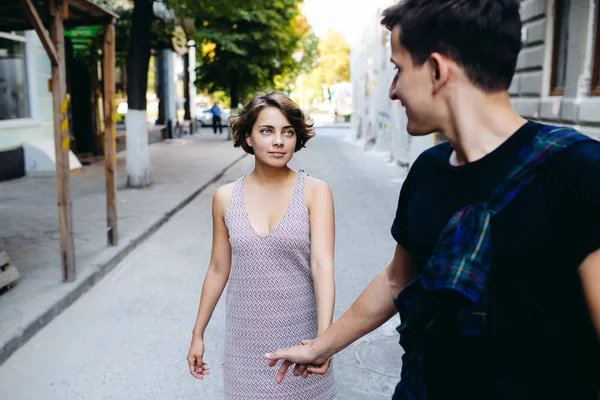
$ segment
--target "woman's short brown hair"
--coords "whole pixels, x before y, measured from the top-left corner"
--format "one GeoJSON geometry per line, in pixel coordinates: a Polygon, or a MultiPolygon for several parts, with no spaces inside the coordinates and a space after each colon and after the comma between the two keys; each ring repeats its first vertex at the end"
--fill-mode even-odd
{"type": "Polygon", "coordinates": [[[267,107],[277,107],[286,117],[295,131],[297,139],[295,150],[296,152],[305,147],[307,141],[311,139],[314,135],[314,125],[312,121],[306,118],[305,114],[297,104],[284,94],[270,89],[269,91],[257,93],[244,107],[238,116],[230,118],[229,126],[233,137],[234,147],[242,147],[248,154],[254,154],[252,147],[248,145],[246,139],[251,133],[260,112],[267,107]]]}

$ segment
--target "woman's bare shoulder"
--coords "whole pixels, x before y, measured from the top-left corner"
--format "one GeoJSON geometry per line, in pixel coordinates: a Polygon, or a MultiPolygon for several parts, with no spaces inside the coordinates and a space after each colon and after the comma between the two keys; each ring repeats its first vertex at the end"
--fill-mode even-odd
{"type": "Polygon", "coordinates": [[[233,190],[236,182],[231,182],[233,183],[226,184],[219,187],[215,192],[213,198],[213,208],[217,209],[223,213],[225,213],[228,207],[230,202],[233,195],[233,190]]]}
{"type": "Polygon", "coordinates": [[[306,200],[308,205],[316,204],[323,201],[331,201],[332,197],[332,192],[328,184],[323,181],[309,176],[306,180],[305,193],[306,200]]]}

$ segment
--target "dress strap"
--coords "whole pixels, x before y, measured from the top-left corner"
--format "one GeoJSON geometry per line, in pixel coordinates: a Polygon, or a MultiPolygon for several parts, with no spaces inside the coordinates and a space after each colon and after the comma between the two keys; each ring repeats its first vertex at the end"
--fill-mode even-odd
{"type": "Polygon", "coordinates": [[[303,205],[305,202],[305,189],[307,177],[310,176],[303,169],[299,169],[298,171],[298,175],[296,184],[294,190],[294,199],[297,201],[301,202],[303,205]]]}

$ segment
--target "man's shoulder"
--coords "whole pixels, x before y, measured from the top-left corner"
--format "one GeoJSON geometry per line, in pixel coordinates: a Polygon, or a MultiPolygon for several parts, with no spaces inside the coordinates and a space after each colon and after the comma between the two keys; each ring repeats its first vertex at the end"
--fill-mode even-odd
{"type": "Polygon", "coordinates": [[[600,141],[590,138],[587,140],[583,140],[573,144],[564,149],[557,155],[553,161],[549,162],[546,171],[546,178],[556,183],[565,196],[578,197],[582,195],[587,195],[592,192],[600,194],[600,191],[597,190],[600,179],[600,141]]]}
{"type": "Polygon", "coordinates": [[[417,158],[413,164],[412,169],[418,169],[431,167],[434,164],[439,165],[443,165],[448,163],[452,150],[452,145],[448,142],[443,142],[432,147],[422,152],[417,158]]]}
{"type": "Polygon", "coordinates": [[[577,173],[592,168],[600,169],[600,141],[590,138],[587,140],[580,141],[570,146],[562,151],[557,160],[561,170],[568,170],[577,173]]]}

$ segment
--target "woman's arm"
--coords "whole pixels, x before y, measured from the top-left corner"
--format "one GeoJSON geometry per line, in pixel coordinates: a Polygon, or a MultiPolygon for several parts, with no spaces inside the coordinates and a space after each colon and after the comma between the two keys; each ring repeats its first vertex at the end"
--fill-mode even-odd
{"type": "Polygon", "coordinates": [[[232,189],[231,185],[227,185],[219,188],[215,193],[212,204],[213,212],[213,238],[211,258],[204,282],[202,290],[199,309],[195,325],[193,331],[194,336],[199,337],[203,337],[205,329],[227,282],[229,276],[231,261],[231,250],[229,240],[229,235],[224,220],[225,215],[231,195],[232,189]]]}
{"type": "Polygon", "coordinates": [[[317,308],[318,330],[319,334],[323,332],[331,325],[333,316],[335,297],[334,266],[334,254],[335,228],[333,198],[331,190],[326,183],[310,178],[307,182],[307,202],[310,218],[311,242],[311,270],[313,277],[317,308]]]}
{"type": "Polygon", "coordinates": [[[213,239],[210,263],[205,278],[202,290],[199,308],[192,334],[192,339],[187,358],[191,375],[201,380],[209,373],[208,363],[203,361],[204,351],[204,334],[207,325],[227,283],[229,275],[231,262],[231,251],[228,232],[224,220],[225,215],[232,192],[232,185],[226,185],[218,189],[213,197],[212,207],[213,223],[213,239]]]}

